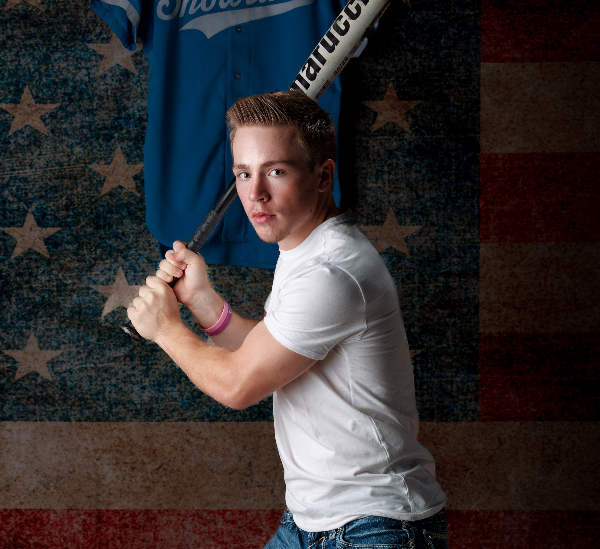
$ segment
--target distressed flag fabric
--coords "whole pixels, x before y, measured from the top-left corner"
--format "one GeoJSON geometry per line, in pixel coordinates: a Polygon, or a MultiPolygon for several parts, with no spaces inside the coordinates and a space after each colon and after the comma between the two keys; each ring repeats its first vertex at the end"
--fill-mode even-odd
{"type": "MultiPolygon", "coordinates": [[[[563,548],[593,546],[599,521],[598,336],[600,332],[598,184],[600,68],[599,9],[591,2],[493,0],[444,2],[412,0],[392,3],[362,56],[347,67],[342,125],[341,192],[397,281],[413,362],[421,423],[419,439],[435,456],[438,478],[448,498],[451,548],[563,548]]],[[[277,528],[284,505],[283,474],[274,441],[270,398],[244,411],[226,409],[198,391],[160,349],[150,342],[132,343],[119,329],[127,305],[159,260],[157,246],[144,225],[143,151],[148,70],[143,52],[125,50],[85,2],[72,0],[5,0],[0,6],[0,325],[0,548],[220,548],[261,549],[277,528]]],[[[272,280],[269,270],[211,265],[210,274],[216,287],[239,313],[259,317],[272,280]]],[[[185,311],[184,321],[199,330],[185,311]]]]}

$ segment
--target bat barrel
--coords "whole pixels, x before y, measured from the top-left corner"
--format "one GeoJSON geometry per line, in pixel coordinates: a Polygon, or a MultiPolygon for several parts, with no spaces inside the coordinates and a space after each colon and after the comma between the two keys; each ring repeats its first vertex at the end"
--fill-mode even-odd
{"type": "Polygon", "coordinates": [[[336,19],[323,38],[318,44],[294,81],[291,88],[301,91],[313,99],[318,100],[346,65],[371,31],[381,16],[390,4],[392,0],[349,0],[345,8],[336,19]]]}

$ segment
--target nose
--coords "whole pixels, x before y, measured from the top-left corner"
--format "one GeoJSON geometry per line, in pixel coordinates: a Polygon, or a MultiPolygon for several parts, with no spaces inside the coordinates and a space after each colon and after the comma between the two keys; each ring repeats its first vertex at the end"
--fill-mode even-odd
{"type": "Polygon", "coordinates": [[[265,176],[259,175],[253,178],[248,196],[249,200],[254,201],[252,202],[258,201],[265,202],[269,200],[270,196],[268,192],[267,180],[265,176]]]}

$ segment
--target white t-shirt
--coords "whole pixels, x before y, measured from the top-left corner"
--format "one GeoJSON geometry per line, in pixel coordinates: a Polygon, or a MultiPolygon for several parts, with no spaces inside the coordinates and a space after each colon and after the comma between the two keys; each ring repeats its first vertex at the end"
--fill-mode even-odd
{"type": "Polygon", "coordinates": [[[435,479],[434,461],[430,453],[416,441],[418,422],[411,362],[395,284],[377,251],[358,229],[353,213],[349,211],[321,224],[295,249],[280,252],[271,293],[265,304],[265,324],[275,339],[290,350],[319,361],[306,372],[277,391],[273,397],[275,436],[285,475],[287,505],[300,529],[311,532],[332,530],[360,517],[374,515],[406,520],[417,520],[433,515],[445,505],[446,497],[435,479]]]}

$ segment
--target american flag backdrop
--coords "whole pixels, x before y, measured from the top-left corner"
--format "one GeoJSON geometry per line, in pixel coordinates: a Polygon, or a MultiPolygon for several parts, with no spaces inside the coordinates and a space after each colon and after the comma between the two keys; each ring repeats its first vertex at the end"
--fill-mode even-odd
{"type": "MultiPolygon", "coordinates": [[[[435,457],[439,481],[447,493],[452,548],[521,549],[590,547],[597,543],[600,502],[599,416],[600,252],[600,7],[590,0],[395,0],[384,16],[366,51],[345,72],[342,157],[343,193],[397,281],[413,362],[421,423],[419,438],[435,457]]],[[[244,411],[229,410],[200,393],[154,343],[133,343],[119,329],[127,304],[159,262],[158,248],[144,225],[143,150],[149,70],[142,50],[127,51],[84,0],[0,0],[0,523],[0,548],[261,549],[275,531],[285,504],[282,472],[274,441],[270,399],[244,411]]],[[[214,265],[209,270],[215,286],[239,313],[259,317],[272,280],[272,271],[214,265]]]]}

